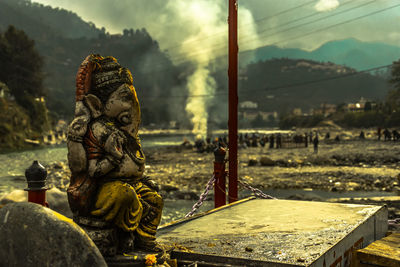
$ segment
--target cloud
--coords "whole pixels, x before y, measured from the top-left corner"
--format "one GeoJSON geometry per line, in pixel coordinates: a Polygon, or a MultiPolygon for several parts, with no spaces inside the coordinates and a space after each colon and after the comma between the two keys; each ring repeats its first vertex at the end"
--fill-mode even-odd
{"type": "Polygon", "coordinates": [[[337,0],[321,0],[313,7],[318,11],[323,12],[332,10],[336,9],[339,5],[339,1],[337,0]]]}

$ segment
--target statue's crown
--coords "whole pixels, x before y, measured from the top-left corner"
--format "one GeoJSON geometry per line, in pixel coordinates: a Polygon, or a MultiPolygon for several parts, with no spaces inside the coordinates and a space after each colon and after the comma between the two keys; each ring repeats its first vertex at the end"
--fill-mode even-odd
{"type": "Polygon", "coordinates": [[[104,92],[108,88],[112,90],[116,86],[126,83],[132,86],[133,80],[131,73],[127,68],[123,68],[113,56],[103,57],[96,54],[91,54],[84,59],[79,68],[76,79],[76,100],[78,101],[83,99],[84,95],[91,93],[96,94],[96,92],[100,91],[104,92]]]}

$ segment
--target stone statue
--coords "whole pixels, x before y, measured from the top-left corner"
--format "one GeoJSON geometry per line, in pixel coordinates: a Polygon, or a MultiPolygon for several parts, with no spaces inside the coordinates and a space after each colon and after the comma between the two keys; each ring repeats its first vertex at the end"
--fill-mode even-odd
{"type": "Polygon", "coordinates": [[[142,150],[138,134],[138,130],[140,122],[140,107],[133,83],[132,75],[128,69],[121,67],[115,58],[96,55],[89,55],[81,64],[77,73],[76,88],[76,99],[75,116],[68,129],[68,159],[71,172],[71,181],[68,190],[68,198],[71,209],[74,215],[74,221],[85,229],[104,255],[112,256],[139,249],[148,251],[159,252],[164,249],[155,241],[156,229],[160,222],[163,205],[162,197],[157,193],[157,186],[155,182],[144,176],[145,156],[142,150]]]}

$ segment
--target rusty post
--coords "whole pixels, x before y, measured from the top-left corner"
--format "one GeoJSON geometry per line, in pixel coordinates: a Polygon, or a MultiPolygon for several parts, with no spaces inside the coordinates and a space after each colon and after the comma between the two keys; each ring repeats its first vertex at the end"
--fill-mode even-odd
{"type": "Polygon", "coordinates": [[[229,26],[229,65],[228,69],[229,83],[229,119],[228,123],[229,129],[229,204],[238,200],[238,184],[237,161],[237,141],[238,137],[237,133],[238,127],[238,83],[237,79],[238,71],[238,54],[237,31],[237,0],[229,0],[229,16],[228,20],[229,26]]]}
{"type": "Polygon", "coordinates": [[[216,181],[214,187],[214,200],[215,208],[222,206],[226,204],[226,188],[225,190],[226,182],[225,160],[226,150],[222,147],[218,147],[214,152],[215,159],[214,164],[214,175],[216,179],[216,181]]]}
{"type": "Polygon", "coordinates": [[[35,160],[29,168],[25,172],[26,179],[29,187],[24,190],[28,192],[28,201],[42,205],[47,207],[49,206],[46,200],[46,191],[47,189],[45,183],[46,183],[47,171],[39,162],[35,160]]]}

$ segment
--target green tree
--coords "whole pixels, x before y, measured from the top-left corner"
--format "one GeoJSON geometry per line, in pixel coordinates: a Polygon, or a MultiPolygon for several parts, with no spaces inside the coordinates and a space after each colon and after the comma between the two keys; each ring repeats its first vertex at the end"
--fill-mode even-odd
{"type": "Polygon", "coordinates": [[[397,61],[393,62],[393,66],[392,66],[390,83],[394,85],[394,89],[389,91],[386,98],[386,112],[390,114],[391,113],[396,111],[399,110],[400,106],[400,59],[397,61]]]}
{"type": "Polygon", "coordinates": [[[393,61],[393,65],[391,73],[391,77],[390,82],[395,86],[393,87],[397,90],[400,90],[400,59],[394,62],[393,61]]]}
{"type": "Polygon", "coordinates": [[[34,41],[29,38],[22,30],[18,30],[13,26],[9,26],[5,33],[0,35],[0,81],[4,82],[9,87],[9,93],[15,98],[16,102],[26,110],[29,115],[33,129],[38,132],[42,132],[48,129],[47,109],[44,101],[45,91],[43,84],[43,74],[42,72],[43,60],[39,53],[35,49],[34,41]]]}
{"type": "Polygon", "coordinates": [[[43,72],[42,74],[43,59],[36,50],[34,45],[34,41],[30,39],[22,30],[19,30],[12,26],[9,26],[5,33],[0,36],[0,58],[1,62],[0,75],[0,80],[6,83],[10,90],[10,92],[15,98],[17,102],[26,108],[30,109],[30,98],[41,98],[46,94],[43,85],[43,72]]]}

